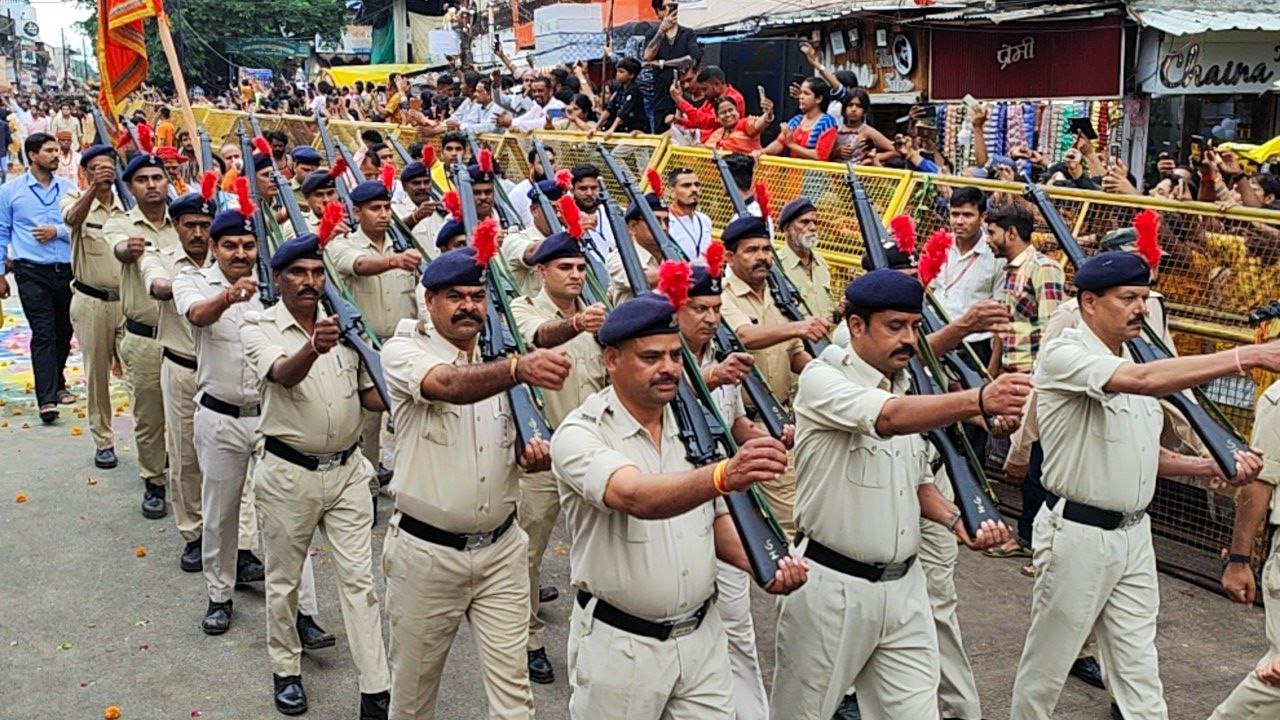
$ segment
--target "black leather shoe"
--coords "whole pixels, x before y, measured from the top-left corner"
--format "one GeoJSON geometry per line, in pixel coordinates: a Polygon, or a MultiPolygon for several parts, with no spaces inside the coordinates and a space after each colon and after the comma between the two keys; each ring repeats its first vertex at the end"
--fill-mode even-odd
{"type": "Polygon", "coordinates": [[[142,515],[149,519],[161,519],[167,515],[166,501],[166,489],[164,485],[155,485],[144,482],[144,497],[141,504],[142,515]]]}
{"type": "Polygon", "coordinates": [[[237,557],[236,584],[243,584],[263,581],[265,576],[265,569],[261,560],[249,550],[238,550],[237,557]]]}
{"type": "Polygon", "coordinates": [[[183,572],[199,572],[203,569],[202,560],[202,542],[200,538],[195,539],[187,542],[180,557],[180,567],[183,572]]]}
{"type": "Polygon", "coordinates": [[[857,702],[856,695],[851,694],[845,696],[833,717],[833,720],[861,720],[860,710],[857,702]]]}
{"type": "Polygon", "coordinates": [[[206,635],[219,635],[228,631],[231,622],[232,610],[232,601],[218,602],[210,600],[206,614],[201,623],[201,628],[206,635]]]}
{"type": "Polygon", "coordinates": [[[359,720],[387,720],[388,716],[390,697],[389,691],[371,694],[361,693],[359,720]]]}
{"type": "Polygon", "coordinates": [[[296,627],[303,649],[313,650],[331,647],[336,644],[336,637],[319,626],[311,616],[298,613],[296,621],[296,627]]]}
{"type": "Polygon", "coordinates": [[[1094,687],[1101,689],[1105,689],[1100,666],[1096,659],[1092,655],[1075,659],[1068,674],[1094,687]]]}
{"type": "Polygon", "coordinates": [[[1110,717],[1114,720],[1125,720],[1125,719],[1117,703],[1113,701],[1110,705],[1110,717]]]}
{"type": "Polygon", "coordinates": [[[559,596],[558,589],[554,586],[539,586],[539,603],[548,603],[556,600],[559,596]]]}
{"type": "Polygon", "coordinates": [[[555,678],[553,669],[548,659],[544,648],[540,648],[536,650],[527,651],[527,659],[530,681],[541,684],[548,684],[553,683],[555,678]]]}
{"type": "Polygon", "coordinates": [[[300,676],[281,676],[273,674],[274,692],[274,701],[276,709],[282,714],[290,716],[304,714],[307,710],[307,701],[305,691],[302,685],[300,676]]]}
{"type": "Polygon", "coordinates": [[[118,464],[118,459],[113,448],[109,447],[96,450],[94,457],[94,466],[100,469],[110,469],[115,468],[118,464]]]}

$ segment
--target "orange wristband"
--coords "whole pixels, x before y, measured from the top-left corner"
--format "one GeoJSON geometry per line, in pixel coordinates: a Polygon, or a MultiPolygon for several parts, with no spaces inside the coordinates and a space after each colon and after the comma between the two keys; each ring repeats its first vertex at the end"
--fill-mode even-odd
{"type": "Polygon", "coordinates": [[[716,466],[713,472],[713,485],[717,491],[722,495],[726,495],[731,492],[724,484],[725,474],[729,460],[722,460],[716,466]]]}

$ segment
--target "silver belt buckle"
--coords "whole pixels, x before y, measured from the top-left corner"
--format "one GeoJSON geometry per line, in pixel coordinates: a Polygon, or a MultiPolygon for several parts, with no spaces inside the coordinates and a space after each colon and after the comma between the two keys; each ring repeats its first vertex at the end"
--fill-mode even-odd
{"type": "Polygon", "coordinates": [[[1135,526],[1140,523],[1145,515],[1145,510],[1140,510],[1132,513],[1125,513],[1122,521],[1118,529],[1127,529],[1135,526]]]}
{"type": "Polygon", "coordinates": [[[668,637],[670,639],[675,639],[692,634],[700,625],[699,619],[696,615],[674,623],[668,637]]]}
{"type": "Polygon", "coordinates": [[[242,406],[239,411],[239,417],[258,417],[261,413],[261,404],[242,406]]]}
{"type": "Polygon", "coordinates": [[[335,453],[323,456],[315,456],[317,461],[316,471],[327,471],[335,468],[341,465],[342,461],[342,453],[335,453]]]}
{"type": "Polygon", "coordinates": [[[905,562],[888,564],[884,569],[880,578],[881,581],[892,581],[902,578],[907,572],[910,566],[905,562]]]}
{"type": "Polygon", "coordinates": [[[478,534],[473,534],[465,535],[466,541],[464,549],[470,551],[486,547],[494,542],[492,539],[493,533],[482,533],[478,534]]]}
{"type": "Polygon", "coordinates": [[[107,290],[106,293],[108,302],[115,302],[120,300],[120,295],[118,290],[107,290]]]}

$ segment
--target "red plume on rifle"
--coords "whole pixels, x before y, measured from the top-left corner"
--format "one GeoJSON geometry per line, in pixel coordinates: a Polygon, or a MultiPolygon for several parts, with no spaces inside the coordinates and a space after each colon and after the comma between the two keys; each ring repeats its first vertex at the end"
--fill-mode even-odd
{"type": "Polygon", "coordinates": [[[1137,214],[1134,218],[1132,224],[1137,236],[1136,243],[1138,253],[1143,257],[1151,269],[1156,269],[1163,254],[1158,237],[1158,231],[1160,223],[1160,217],[1155,211],[1148,209],[1137,214]]]}
{"type": "Polygon", "coordinates": [[[331,202],[325,205],[317,233],[319,240],[319,245],[320,249],[324,249],[332,238],[337,227],[344,219],[344,210],[342,205],[337,202],[331,202]]]}
{"type": "Polygon", "coordinates": [[[153,150],[152,133],[151,126],[145,123],[141,123],[136,126],[139,150],[148,154],[152,154],[153,150]]]}
{"type": "Polygon", "coordinates": [[[753,190],[755,198],[761,213],[761,217],[767,222],[771,219],[771,211],[770,196],[766,185],[762,181],[754,184],[753,190]]]}
{"type": "Polygon", "coordinates": [[[656,289],[667,297],[674,310],[678,311],[688,301],[690,281],[692,274],[690,266],[685,262],[667,260],[663,262],[659,268],[659,277],[656,289]]]}
{"type": "Polygon", "coordinates": [[[262,136],[256,136],[252,138],[252,146],[255,153],[269,157],[272,155],[271,149],[269,144],[262,136]]]}
{"type": "Polygon", "coordinates": [[[494,166],[493,157],[491,150],[487,148],[481,148],[478,154],[477,163],[480,170],[487,174],[492,174],[494,166]]]}
{"type": "Polygon", "coordinates": [[[709,275],[713,278],[718,278],[722,277],[725,255],[725,248],[722,242],[716,241],[712,241],[709,245],[705,253],[705,258],[709,275]]]}
{"type": "Polygon", "coordinates": [[[422,163],[429,169],[433,167],[436,163],[436,151],[434,146],[428,144],[423,146],[422,155],[422,163]]]}
{"type": "Polygon", "coordinates": [[[218,178],[216,173],[212,171],[207,171],[202,175],[201,182],[201,196],[204,201],[208,202],[213,198],[216,191],[218,178]]]}
{"type": "Polygon", "coordinates": [[[572,172],[567,169],[563,169],[556,172],[554,177],[555,183],[562,191],[567,191],[571,189],[572,185],[572,172]]]}
{"type": "Polygon", "coordinates": [[[664,193],[664,189],[661,177],[657,170],[649,167],[646,171],[646,175],[650,188],[650,192],[658,197],[662,197],[664,193]]]}
{"type": "Polygon", "coordinates": [[[480,223],[475,230],[472,243],[476,253],[475,263],[480,266],[487,266],[497,251],[497,237],[499,230],[498,222],[491,216],[480,223]]]}
{"type": "Polygon", "coordinates": [[[395,170],[394,166],[388,163],[383,165],[381,168],[381,181],[383,185],[389,192],[393,189],[395,180],[395,170]]]}
{"type": "Polygon", "coordinates": [[[239,207],[238,212],[247,219],[251,217],[257,209],[250,197],[247,177],[240,176],[235,179],[233,187],[237,198],[239,207]]]}
{"type": "Polygon", "coordinates": [[[919,262],[919,278],[922,284],[927,288],[934,279],[940,274],[948,259],[948,253],[955,239],[947,229],[939,229],[930,235],[926,241],[919,262]]]}
{"type": "Polygon", "coordinates": [[[562,195],[557,202],[560,212],[562,216],[566,232],[571,236],[578,239],[582,239],[583,233],[580,210],[572,195],[562,195]]]}
{"type": "Polygon", "coordinates": [[[916,243],[916,227],[913,219],[908,215],[902,214],[891,219],[890,226],[897,247],[901,253],[909,257],[914,256],[916,243]]]}
{"type": "Polygon", "coordinates": [[[348,165],[343,157],[336,158],[328,172],[329,179],[335,179],[345,174],[348,169],[348,165]]]}
{"type": "Polygon", "coordinates": [[[450,190],[443,195],[441,199],[442,203],[454,219],[460,221],[462,220],[462,206],[460,197],[456,190],[450,190]]]}

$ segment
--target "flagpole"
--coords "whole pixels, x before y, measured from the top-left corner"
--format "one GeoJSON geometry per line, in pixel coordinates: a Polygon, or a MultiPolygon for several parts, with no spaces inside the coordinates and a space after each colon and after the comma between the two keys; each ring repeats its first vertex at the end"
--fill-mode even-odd
{"type": "MultiPolygon", "coordinates": [[[[157,16],[157,29],[170,69],[183,118],[193,142],[197,142],[199,137],[198,127],[191,106],[183,74],[179,63],[175,46],[171,35],[169,17],[161,11],[157,16]]],[[[203,163],[198,152],[195,159],[196,163],[203,163]]],[[[201,172],[212,169],[201,166],[201,172]]]]}

